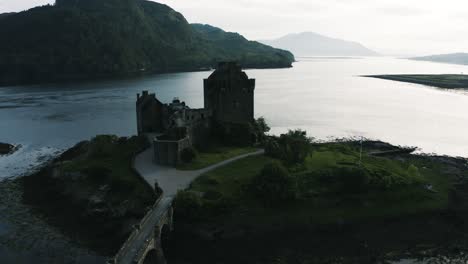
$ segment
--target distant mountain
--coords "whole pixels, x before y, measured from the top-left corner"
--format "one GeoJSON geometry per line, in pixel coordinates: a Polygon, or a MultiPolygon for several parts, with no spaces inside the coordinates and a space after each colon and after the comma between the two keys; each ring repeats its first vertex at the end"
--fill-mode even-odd
{"type": "Polygon", "coordinates": [[[259,42],[278,48],[289,50],[296,56],[377,56],[378,54],[359,43],[332,38],[321,35],[311,32],[302,32],[304,33],[290,34],[281,38],[272,40],[264,40],[259,42]]]}
{"type": "Polygon", "coordinates": [[[210,25],[202,24],[190,24],[195,33],[203,40],[209,43],[205,48],[209,49],[204,52],[216,54],[216,61],[236,60],[243,66],[249,68],[266,68],[289,67],[291,66],[291,62],[295,61],[294,55],[288,51],[279,49],[275,49],[270,46],[254,41],[250,41],[248,40],[238,33],[226,32],[219,28],[210,25]]]}
{"type": "Polygon", "coordinates": [[[290,67],[295,58],[290,52],[277,49],[247,40],[239,34],[225,32],[220,29],[205,25],[190,25],[183,16],[166,5],[144,0],[57,0],[55,4],[35,8],[19,13],[0,15],[0,35],[6,40],[0,42],[0,85],[11,84],[33,83],[128,75],[144,72],[159,72],[188,71],[214,67],[219,60],[237,60],[243,67],[268,68],[290,67]]]}
{"type": "Polygon", "coordinates": [[[468,53],[453,53],[451,54],[447,54],[435,55],[419,57],[409,58],[413,60],[425,61],[455,64],[468,65],[468,53]]]}

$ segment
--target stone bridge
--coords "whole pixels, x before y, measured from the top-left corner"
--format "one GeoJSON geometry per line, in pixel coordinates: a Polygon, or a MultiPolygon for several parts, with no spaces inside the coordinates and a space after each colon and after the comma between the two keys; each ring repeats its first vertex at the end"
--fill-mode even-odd
{"type": "Polygon", "coordinates": [[[152,263],[162,264],[166,263],[163,251],[164,244],[167,240],[169,235],[173,228],[173,217],[172,198],[166,197],[157,201],[153,207],[140,222],[116,255],[108,263],[122,264],[129,263],[141,264],[152,263]]]}

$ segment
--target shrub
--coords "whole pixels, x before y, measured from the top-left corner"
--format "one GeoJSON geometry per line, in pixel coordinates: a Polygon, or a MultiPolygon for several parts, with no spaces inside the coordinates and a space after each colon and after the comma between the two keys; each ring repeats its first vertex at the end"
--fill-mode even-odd
{"type": "Polygon", "coordinates": [[[261,199],[266,203],[272,204],[272,203],[285,201],[293,199],[296,197],[296,193],[297,187],[295,178],[289,174],[285,167],[279,162],[273,161],[273,162],[266,164],[260,173],[256,176],[254,178],[252,182],[252,189],[254,190],[254,194],[261,199]]]}
{"type": "Polygon", "coordinates": [[[210,217],[214,217],[222,215],[232,211],[232,208],[236,206],[235,202],[231,198],[225,197],[221,195],[219,198],[215,199],[210,199],[204,198],[206,199],[204,202],[203,207],[204,211],[204,215],[210,217]]]}
{"type": "Polygon", "coordinates": [[[282,148],[283,154],[283,160],[287,162],[288,164],[292,164],[303,163],[310,152],[310,147],[311,139],[307,137],[306,131],[300,130],[291,130],[286,134],[282,134],[279,139],[279,143],[282,148]]]}
{"type": "Polygon", "coordinates": [[[205,192],[203,196],[204,199],[209,200],[217,200],[221,198],[222,196],[222,194],[221,193],[217,191],[210,190],[206,192],[205,192]]]}
{"type": "Polygon", "coordinates": [[[107,168],[103,167],[95,166],[90,166],[92,167],[87,167],[82,170],[81,172],[88,176],[89,179],[94,182],[98,182],[99,183],[104,182],[107,180],[111,173],[111,170],[107,168]]]}
{"type": "Polygon", "coordinates": [[[350,193],[362,192],[362,191],[366,190],[370,182],[370,178],[367,172],[363,169],[355,167],[341,167],[334,172],[338,178],[340,182],[341,186],[341,190],[350,193]]]}
{"type": "Polygon", "coordinates": [[[193,161],[196,157],[197,155],[196,151],[193,147],[189,147],[184,149],[183,149],[181,153],[181,160],[185,163],[189,163],[193,161]]]}
{"type": "Polygon", "coordinates": [[[410,184],[423,182],[423,178],[420,173],[418,167],[416,167],[416,166],[412,164],[408,167],[407,172],[409,179],[408,179],[410,184]]]}
{"type": "Polygon", "coordinates": [[[279,144],[278,143],[277,139],[272,138],[268,140],[267,139],[265,146],[265,155],[266,155],[273,158],[281,159],[282,155],[282,152],[279,144]]]}
{"type": "Polygon", "coordinates": [[[176,196],[174,202],[175,213],[178,217],[183,218],[189,220],[194,220],[198,219],[199,215],[199,211],[202,206],[201,198],[196,193],[188,191],[179,191],[176,196]]]}
{"type": "Polygon", "coordinates": [[[291,130],[287,133],[282,135],[278,138],[271,138],[267,142],[265,146],[265,154],[271,157],[280,159],[289,165],[300,164],[304,163],[305,159],[310,153],[310,148],[312,139],[308,137],[305,131],[299,130],[291,130]]]}
{"type": "Polygon", "coordinates": [[[113,148],[115,143],[118,142],[118,137],[114,135],[99,135],[97,136],[91,140],[91,143],[89,147],[89,158],[95,158],[97,159],[109,157],[112,155],[113,148]]]}

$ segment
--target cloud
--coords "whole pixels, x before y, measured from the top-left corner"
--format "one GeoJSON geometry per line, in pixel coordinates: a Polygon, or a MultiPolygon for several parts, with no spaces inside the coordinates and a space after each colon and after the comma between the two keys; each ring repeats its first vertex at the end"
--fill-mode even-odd
{"type": "Polygon", "coordinates": [[[389,6],[385,7],[379,7],[375,9],[378,13],[389,16],[417,16],[427,14],[428,10],[426,10],[422,8],[413,7],[401,6],[389,6]]]}

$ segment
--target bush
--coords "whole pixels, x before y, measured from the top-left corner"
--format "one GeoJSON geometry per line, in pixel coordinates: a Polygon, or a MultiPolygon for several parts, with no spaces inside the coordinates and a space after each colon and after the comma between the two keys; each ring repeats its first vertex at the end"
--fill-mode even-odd
{"type": "Polygon", "coordinates": [[[366,190],[370,182],[370,178],[367,172],[361,168],[353,167],[342,167],[337,169],[334,173],[336,173],[337,178],[338,178],[341,185],[341,190],[345,192],[352,193],[362,192],[362,191],[366,190]]]}
{"type": "Polygon", "coordinates": [[[206,192],[205,192],[203,196],[203,199],[210,200],[217,200],[221,198],[222,196],[222,194],[221,193],[217,191],[210,190],[206,192]]]}
{"type": "Polygon", "coordinates": [[[297,185],[296,184],[296,179],[287,172],[286,168],[280,163],[275,161],[265,165],[261,172],[253,179],[252,184],[252,189],[254,190],[254,194],[265,202],[271,204],[276,202],[280,202],[294,199],[296,196],[297,185]]]}
{"type": "Polygon", "coordinates": [[[91,140],[91,143],[89,147],[89,158],[94,158],[99,159],[108,157],[112,156],[113,148],[115,143],[117,143],[119,139],[117,136],[113,135],[99,135],[97,136],[91,140]]]}
{"type": "Polygon", "coordinates": [[[184,149],[183,149],[181,153],[181,160],[185,163],[189,163],[193,161],[196,157],[197,155],[196,151],[193,147],[189,147],[184,149]]]}
{"type": "Polygon", "coordinates": [[[112,171],[109,169],[104,167],[94,166],[90,166],[92,167],[87,167],[82,170],[81,172],[88,176],[91,181],[101,183],[106,181],[109,177],[112,171]]]}
{"type": "Polygon", "coordinates": [[[279,144],[278,143],[277,139],[272,138],[268,140],[267,139],[265,146],[265,155],[266,155],[273,158],[281,159],[282,155],[282,152],[279,144]]]}
{"type": "Polygon", "coordinates": [[[416,165],[411,164],[408,168],[407,171],[409,179],[409,184],[418,183],[420,183],[424,181],[424,179],[421,175],[419,171],[418,167],[414,166],[416,165]]]}
{"type": "Polygon", "coordinates": [[[287,162],[288,164],[292,164],[303,163],[310,152],[310,147],[311,139],[307,137],[306,131],[300,130],[291,130],[286,134],[282,134],[279,139],[279,143],[283,150],[283,160],[287,162]]]}
{"type": "Polygon", "coordinates": [[[183,218],[187,220],[195,220],[199,218],[199,210],[201,209],[202,205],[201,199],[196,193],[188,191],[179,191],[176,196],[174,202],[175,213],[177,217],[183,218]]]}
{"type": "Polygon", "coordinates": [[[280,159],[289,165],[300,164],[304,163],[305,159],[310,153],[310,148],[312,139],[308,137],[305,131],[299,130],[291,130],[287,133],[282,135],[278,138],[272,138],[268,140],[265,147],[265,154],[271,157],[280,159]]]}

